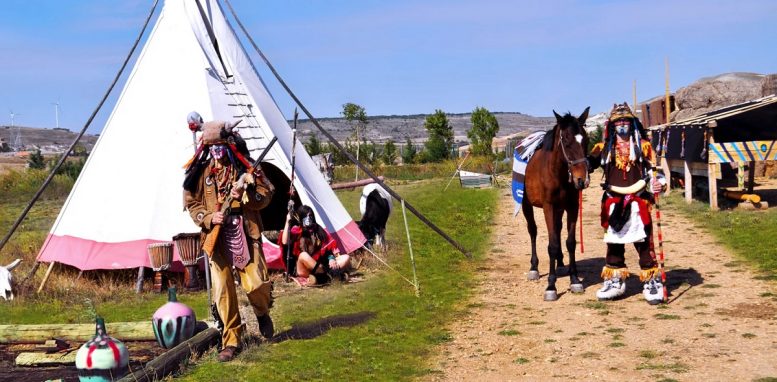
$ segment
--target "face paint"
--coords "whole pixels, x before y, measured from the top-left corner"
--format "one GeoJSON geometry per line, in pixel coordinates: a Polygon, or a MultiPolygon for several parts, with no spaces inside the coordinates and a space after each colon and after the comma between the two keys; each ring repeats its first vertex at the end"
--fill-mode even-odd
{"type": "Polygon", "coordinates": [[[303,217],[302,222],[303,227],[308,228],[309,228],[312,226],[313,222],[312,217],[309,215],[307,215],[303,217]]]}
{"type": "Polygon", "coordinates": [[[630,127],[630,122],[625,120],[620,120],[615,123],[615,129],[617,134],[623,137],[629,136],[628,135],[630,127]]]}
{"type": "Polygon", "coordinates": [[[210,147],[210,152],[213,158],[217,160],[221,159],[226,153],[227,148],[223,145],[214,145],[210,147]]]}

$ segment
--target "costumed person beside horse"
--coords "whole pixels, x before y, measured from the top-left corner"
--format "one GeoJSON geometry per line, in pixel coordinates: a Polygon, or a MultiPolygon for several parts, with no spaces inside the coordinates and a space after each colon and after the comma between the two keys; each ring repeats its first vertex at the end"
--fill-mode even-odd
{"type": "Polygon", "coordinates": [[[591,171],[601,166],[604,172],[604,194],[602,200],[601,223],[605,231],[604,240],[607,245],[605,264],[601,275],[604,281],[602,288],[597,291],[597,298],[601,300],[611,300],[623,295],[626,288],[625,280],[630,274],[625,261],[625,244],[633,243],[639,255],[640,279],[643,283],[643,295],[649,304],[659,304],[663,299],[663,287],[653,248],[651,211],[654,200],[653,194],[661,191],[662,183],[651,174],[656,159],[645,130],[626,103],[614,105],[604,129],[603,140],[594,146],[589,156],[591,171]]]}
{"type": "MultiPolygon", "coordinates": [[[[292,263],[296,258],[296,281],[303,286],[325,282],[324,278],[345,278],[350,268],[350,255],[340,253],[337,243],[325,229],[316,222],[315,213],[311,207],[302,204],[296,211],[290,209],[283,232],[278,244],[285,248],[291,242],[292,263]]],[[[294,274],[295,270],[290,268],[290,273],[294,274]]]]}
{"type": "Polygon", "coordinates": [[[213,295],[218,315],[223,324],[222,337],[222,348],[217,359],[223,362],[232,360],[240,348],[240,340],[243,329],[239,312],[233,268],[237,271],[242,286],[257,317],[261,335],[266,338],[272,338],[274,329],[269,313],[272,303],[272,284],[268,276],[266,263],[262,249],[261,236],[262,227],[260,211],[270,203],[274,188],[258,166],[251,172],[253,162],[245,142],[233,129],[235,124],[222,121],[203,122],[198,113],[194,112],[187,117],[191,131],[202,131],[200,143],[192,160],[187,164],[184,185],[184,204],[194,222],[201,227],[205,252],[209,241],[216,240],[209,255],[212,272],[213,295]]]}

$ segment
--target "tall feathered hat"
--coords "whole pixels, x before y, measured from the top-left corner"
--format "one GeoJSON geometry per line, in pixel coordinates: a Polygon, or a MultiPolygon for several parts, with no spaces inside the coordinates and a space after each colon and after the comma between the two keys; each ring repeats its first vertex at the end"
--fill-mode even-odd
{"type": "Polygon", "coordinates": [[[612,109],[610,113],[609,121],[612,122],[622,119],[637,119],[628,104],[625,102],[621,104],[614,104],[612,109]]]}

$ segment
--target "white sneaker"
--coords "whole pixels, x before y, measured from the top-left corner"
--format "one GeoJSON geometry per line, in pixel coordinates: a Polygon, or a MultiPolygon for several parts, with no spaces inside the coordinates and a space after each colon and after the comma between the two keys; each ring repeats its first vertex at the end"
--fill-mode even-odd
{"type": "Polygon", "coordinates": [[[643,290],[643,295],[645,299],[649,304],[654,305],[658,304],[663,302],[663,287],[662,283],[655,278],[652,278],[644,283],[643,290]]]}
{"type": "Polygon", "coordinates": [[[596,295],[599,300],[611,300],[621,296],[625,293],[626,286],[624,281],[617,277],[612,278],[604,281],[603,287],[596,292],[596,295]]]}

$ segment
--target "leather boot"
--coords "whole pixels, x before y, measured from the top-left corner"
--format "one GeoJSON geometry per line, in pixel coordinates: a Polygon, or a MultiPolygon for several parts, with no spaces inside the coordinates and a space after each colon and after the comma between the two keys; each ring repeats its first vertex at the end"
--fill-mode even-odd
{"type": "Polygon", "coordinates": [[[237,354],[238,350],[237,347],[233,346],[227,346],[222,350],[219,353],[217,358],[219,362],[228,362],[234,359],[234,358],[237,354]]]}
{"type": "Polygon", "coordinates": [[[257,316],[259,327],[260,334],[266,339],[271,339],[274,334],[274,327],[273,322],[268,312],[261,316],[257,316]]]}

